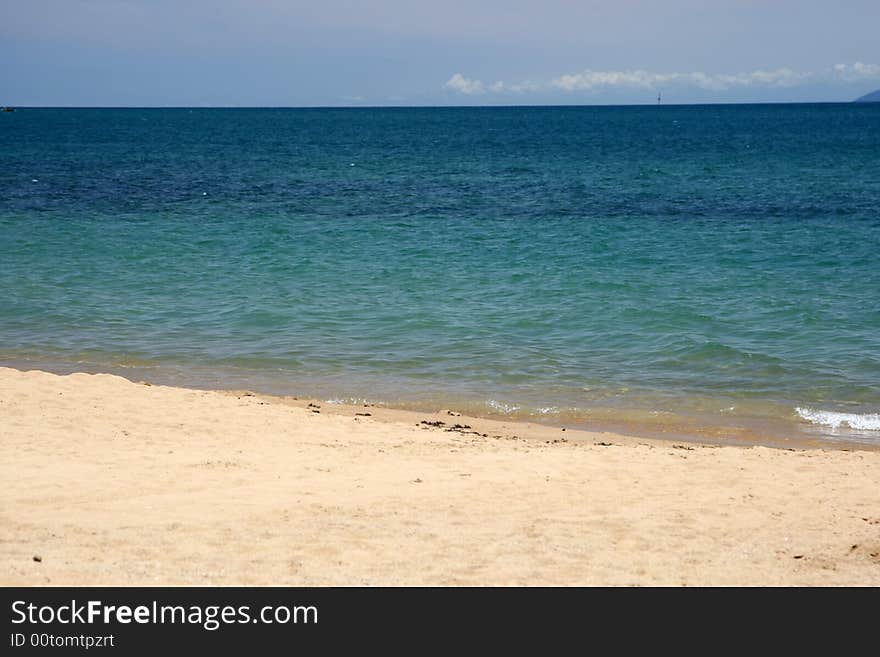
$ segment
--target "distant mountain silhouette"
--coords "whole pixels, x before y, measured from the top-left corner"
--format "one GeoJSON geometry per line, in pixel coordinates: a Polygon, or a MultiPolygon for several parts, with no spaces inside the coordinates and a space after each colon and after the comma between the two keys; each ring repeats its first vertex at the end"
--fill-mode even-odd
{"type": "Polygon", "coordinates": [[[879,89],[856,99],[854,102],[880,102],[880,89],[879,89]]]}

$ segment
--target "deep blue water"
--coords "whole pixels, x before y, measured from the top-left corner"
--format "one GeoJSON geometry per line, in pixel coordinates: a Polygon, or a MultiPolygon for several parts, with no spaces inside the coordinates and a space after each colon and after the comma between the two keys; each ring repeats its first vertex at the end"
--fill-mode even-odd
{"type": "Polygon", "coordinates": [[[210,387],[247,387],[273,392],[539,417],[563,423],[698,432],[715,425],[880,440],[880,104],[803,105],[403,109],[21,109],[0,119],[0,365],[118,371],[130,376],[210,387]]]}

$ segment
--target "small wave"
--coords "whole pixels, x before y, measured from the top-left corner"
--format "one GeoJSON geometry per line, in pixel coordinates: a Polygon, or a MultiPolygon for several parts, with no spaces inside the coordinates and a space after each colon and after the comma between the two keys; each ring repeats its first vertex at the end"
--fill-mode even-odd
{"type": "Polygon", "coordinates": [[[814,424],[826,426],[836,429],[843,426],[856,430],[863,430],[880,431],[880,413],[861,414],[827,411],[797,407],[796,412],[801,418],[814,424]]]}
{"type": "Polygon", "coordinates": [[[369,400],[362,398],[329,398],[322,401],[327,404],[348,405],[360,405],[370,403],[369,400]]]}
{"type": "Polygon", "coordinates": [[[497,400],[490,400],[486,402],[486,405],[494,410],[505,414],[509,414],[514,412],[520,409],[520,406],[516,405],[511,405],[496,401],[497,400]]]}
{"type": "Polygon", "coordinates": [[[560,412],[560,408],[553,406],[551,407],[542,407],[537,409],[539,414],[546,415],[558,415],[560,412]]]}

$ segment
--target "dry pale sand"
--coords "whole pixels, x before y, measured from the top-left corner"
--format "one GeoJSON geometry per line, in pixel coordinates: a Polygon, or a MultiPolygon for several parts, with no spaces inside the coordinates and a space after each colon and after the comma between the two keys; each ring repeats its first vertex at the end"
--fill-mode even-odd
{"type": "Polygon", "coordinates": [[[442,584],[654,584],[685,585],[880,584],[880,453],[674,445],[555,428],[398,411],[325,405],[315,414],[305,401],[137,384],[115,376],[77,374],[65,376],[0,368],[0,438],[3,448],[0,507],[0,584],[277,584],[281,585],[442,584]],[[424,419],[445,421],[442,427],[415,426],[424,419]],[[446,430],[458,422],[474,429],[446,430]]]}

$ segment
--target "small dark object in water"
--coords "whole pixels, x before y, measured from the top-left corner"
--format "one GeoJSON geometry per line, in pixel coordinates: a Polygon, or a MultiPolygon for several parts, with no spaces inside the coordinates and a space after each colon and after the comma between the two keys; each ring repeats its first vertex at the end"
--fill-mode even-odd
{"type": "Polygon", "coordinates": [[[356,416],[363,416],[367,417],[371,416],[371,413],[367,412],[363,412],[365,413],[355,413],[356,416]]]}
{"type": "Polygon", "coordinates": [[[42,557],[38,555],[34,555],[33,557],[33,561],[36,562],[41,563],[42,561],[42,557]]]}
{"type": "Polygon", "coordinates": [[[598,446],[613,446],[613,444],[612,443],[602,442],[598,442],[594,444],[598,446]]]}

